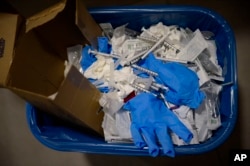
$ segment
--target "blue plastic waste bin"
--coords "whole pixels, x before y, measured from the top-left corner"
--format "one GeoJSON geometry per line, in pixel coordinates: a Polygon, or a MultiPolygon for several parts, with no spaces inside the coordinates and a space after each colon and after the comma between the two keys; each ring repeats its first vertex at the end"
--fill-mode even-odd
{"type": "MultiPolygon", "coordinates": [[[[143,7],[130,7],[118,7],[93,9],[89,10],[95,20],[99,23],[103,23],[110,22],[115,27],[128,23],[129,28],[139,31],[142,26],[146,27],[146,28],[161,21],[162,22],[167,25],[178,25],[182,27],[187,27],[193,30],[199,29],[202,31],[212,31],[215,35],[215,39],[217,46],[217,52],[219,64],[223,67],[223,71],[225,76],[225,83],[233,82],[233,83],[223,87],[222,93],[220,95],[220,110],[222,122],[222,126],[214,132],[212,138],[203,143],[195,145],[179,146],[174,147],[177,155],[199,154],[211,151],[218,147],[229,138],[235,126],[237,118],[238,109],[237,96],[238,98],[237,71],[237,67],[236,44],[234,34],[232,30],[224,18],[209,9],[191,6],[165,6],[143,7]]],[[[91,134],[81,129],[75,128],[50,115],[38,110],[30,104],[27,104],[27,120],[31,131],[36,138],[44,145],[53,149],[61,151],[69,151],[89,153],[104,154],[126,155],[147,156],[149,155],[147,149],[139,149],[134,146],[134,144],[112,143],[106,143],[104,139],[91,134]]]]}

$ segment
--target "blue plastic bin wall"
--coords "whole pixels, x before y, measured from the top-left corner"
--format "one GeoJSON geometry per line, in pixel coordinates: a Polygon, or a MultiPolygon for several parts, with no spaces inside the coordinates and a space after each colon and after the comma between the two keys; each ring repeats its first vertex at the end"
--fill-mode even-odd
{"type": "MultiPolygon", "coordinates": [[[[115,27],[128,23],[129,28],[139,31],[141,27],[148,27],[161,21],[162,22],[167,25],[178,25],[182,27],[187,27],[193,30],[197,29],[211,31],[215,34],[215,39],[217,46],[217,51],[219,63],[223,67],[223,71],[225,76],[225,83],[232,82],[232,84],[224,87],[220,96],[220,110],[222,121],[222,126],[213,133],[213,137],[204,143],[196,145],[192,145],[175,147],[176,155],[199,154],[211,151],[218,147],[228,139],[234,128],[237,118],[237,94],[238,84],[237,86],[236,45],[234,35],[232,30],[226,21],[218,14],[208,9],[191,6],[157,6],[153,7],[126,7],[106,8],[92,9],[90,12],[96,21],[100,23],[110,22],[115,27]]],[[[62,123],[53,117],[37,110],[29,104],[27,104],[27,119],[31,131],[38,140],[46,146],[56,150],[65,151],[71,151],[88,153],[105,154],[127,155],[148,156],[148,151],[145,149],[139,150],[132,144],[109,144],[104,141],[104,139],[74,128],[62,123]]]]}

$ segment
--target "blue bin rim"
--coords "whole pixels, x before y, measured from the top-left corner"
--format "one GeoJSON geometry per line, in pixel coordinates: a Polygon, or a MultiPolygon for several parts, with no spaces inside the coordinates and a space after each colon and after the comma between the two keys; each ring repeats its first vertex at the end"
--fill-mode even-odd
{"type": "Polygon", "coordinates": [[[203,13],[210,16],[214,18],[220,23],[227,24],[224,26],[226,26],[230,27],[228,23],[223,16],[219,14],[215,11],[214,10],[207,7],[205,7],[194,5],[174,5],[170,4],[172,5],[148,5],[140,6],[136,5],[132,6],[120,6],[102,7],[88,8],[89,13],[92,14],[104,14],[113,13],[111,14],[118,13],[132,13],[130,12],[136,13],[147,12],[154,13],[171,12],[196,12],[203,13]]]}
{"type": "MultiPolygon", "coordinates": [[[[211,146],[210,144],[206,145],[201,148],[192,145],[191,146],[185,146],[185,148],[179,147],[175,147],[176,155],[189,155],[200,154],[208,152],[213,150],[223,144],[232,133],[234,129],[237,120],[238,114],[238,87],[237,68],[236,45],[234,34],[230,26],[227,22],[222,16],[210,9],[204,7],[187,5],[162,5],[160,6],[157,5],[153,6],[120,6],[108,7],[90,8],[89,10],[90,14],[114,13],[145,12],[156,13],[167,12],[199,12],[208,15],[213,18],[217,20],[219,24],[222,24],[224,29],[229,36],[231,36],[231,44],[230,48],[234,54],[233,59],[234,67],[233,72],[234,76],[232,82],[233,80],[233,84],[231,87],[231,98],[233,105],[233,110],[231,110],[230,121],[227,125],[227,127],[223,134],[217,138],[215,142],[211,146]]],[[[147,156],[149,155],[146,149],[141,150],[136,148],[137,147],[127,149],[119,145],[119,144],[103,146],[102,145],[98,146],[91,144],[82,144],[70,143],[66,144],[62,142],[56,142],[50,141],[45,138],[39,136],[41,132],[37,125],[36,121],[36,110],[31,104],[27,103],[26,106],[26,115],[28,124],[31,131],[34,136],[44,145],[52,149],[60,151],[68,151],[88,153],[103,154],[112,154],[117,155],[119,151],[124,155],[128,155],[147,156]],[[133,154],[129,153],[133,150],[133,154]]]]}

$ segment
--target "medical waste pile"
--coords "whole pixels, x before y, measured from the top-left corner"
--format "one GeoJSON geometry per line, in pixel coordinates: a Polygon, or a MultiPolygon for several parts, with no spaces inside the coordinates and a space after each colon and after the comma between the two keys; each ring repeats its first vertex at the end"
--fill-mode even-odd
{"type": "Polygon", "coordinates": [[[134,143],[137,148],[148,148],[148,151],[151,156],[157,156],[161,149],[166,156],[175,157],[174,146],[183,146],[193,144],[198,144],[206,141],[213,135],[213,131],[219,128],[221,124],[219,109],[219,95],[222,89],[222,82],[224,81],[222,69],[217,60],[217,50],[213,32],[208,31],[192,30],[187,27],[181,27],[174,25],[165,25],[160,22],[149,27],[142,27],[140,32],[128,28],[129,24],[113,28],[111,24],[107,23],[100,24],[103,30],[103,36],[98,37],[98,47],[94,48],[91,46],[76,46],[68,48],[69,62],[74,65],[102,92],[102,96],[99,101],[105,114],[102,125],[104,132],[105,140],[110,143],[134,143]],[[75,50],[81,51],[81,56],[73,54],[75,50]]]}

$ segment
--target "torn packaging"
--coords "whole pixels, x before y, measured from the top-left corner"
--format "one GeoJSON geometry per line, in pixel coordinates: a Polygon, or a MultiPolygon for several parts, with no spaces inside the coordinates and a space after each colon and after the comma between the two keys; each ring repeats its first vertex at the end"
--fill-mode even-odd
{"type": "MultiPolygon", "coordinates": [[[[78,44],[86,43],[85,39],[74,22],[76,20],[70,20],[69,17],[62,17],[72,12],[71,16],[75,16],[75,10],[69,10],[75,8],[69,5],[75,5],[74,1],[59,1],[48,8],[40,9],[34,12],[31,17],[22,13],[25,6],[18,3],[12,0],[11,5],[19,11],[19,14],[26,18],[21,20],[26,24],[20,24],[21,16],[14,14],[0,13],[0,38],[5,39],[5,46],[3,55],[0,59],[0,86],[11,90],[33,105],[41,109],[70,121],[92,129],[103,136],[103,132],[101,125],[103,117],[103,113],[95,114],[100,108],[98,101],[100,97],[100,93],[75,67],[71,66],[67,75],[64,78],[64,62],[66,59],[67,47],[78,44]],[[31,18],[36,18],[31,26],[31,18]],[[56,94],[54,98],[47,97],[56,94]],[[61,28],[55,29],[56,25],[61,28]]],[[[86,16],[81,15],[76,11],[78,18],[86,16]]],[[[85,9],[84,5],[81,9],[85,9]]],[[[79,3],[77,5],[83,5],[79,3]]]]}

